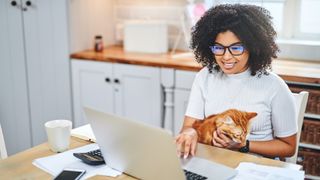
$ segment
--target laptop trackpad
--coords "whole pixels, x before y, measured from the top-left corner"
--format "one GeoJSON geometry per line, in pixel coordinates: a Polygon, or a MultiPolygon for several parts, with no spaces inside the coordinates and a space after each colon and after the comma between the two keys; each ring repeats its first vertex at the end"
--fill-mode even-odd
{"type": "Polygon", "coordinates": [[[203,176],[208,177],[208,179],[213,179],[211,178],[218,179],[230,179],[236,175],[237,174],[237,170],[231,168],[224,165],[219,164],[208,160],[196,157],[192,157],[192,158],[185,159],[181,158],[181,164],[183,169],[196,173],[203,176]]]}

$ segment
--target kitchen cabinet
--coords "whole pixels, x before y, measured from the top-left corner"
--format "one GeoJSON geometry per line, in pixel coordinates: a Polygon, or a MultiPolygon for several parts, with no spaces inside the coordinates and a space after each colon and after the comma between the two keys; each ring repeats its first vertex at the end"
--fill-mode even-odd
{"type": "Polygon", "coordinates": [[[173,132],[174,130],[174,135],[178,135],[183,125],[184,118],[188,103],[189,96],[190,94],[190,90],[180,89],[175,89],[174,92],[174,105],[175,109],[174,114],[174,127],[173,132]]]}
{"type": "Polygon", "coordinates": [[[72,119],[71,108],[71,96],[68,53],[67,20],[67,1],[63,0],[43,0],[39,1],[15,0],[1,0],[0,5],[0,81],[1,86],[0,91],[0,121],[4,134],[8,154],[10,155],[44,142],[47,139],[44,127],[44,123],[49,120],[56,119],[72,119]]]}
{"type": "Polygon", "coordinates": [[[116,63],[101,62],[97,62],[85,60],[80,60],[72,59],[73,94],[74,114],[76,127],[88,123],[83,112],[83,107],[87,106],[103,112],[112,113],[120,116],[125,117],[155,126],[160,127],[162,126],[162,93],[160,81],[160,68],[116,63]]]}
{"type": "Polygon", "coordinates": [[[176,70],[175,73],[175,79],[174,100],[174,124],[173,131],[175,135],[179,134],[183,124],[185,113],[187,107],[192,84],[197,72],[188,71],[180,70],[176,70]]]}
{"type": "Polygon", "coordinates": [[[110,113],[114,113],[114,107],[113,103],[114,101],[113,88],[111,83],[110,83],[112,75],[112,64],[108,63],[98,62],[89,62],[85,61],[71,60],[72,68],[73,97],[74,113],[74,126],[77,127],[86,124],[87,122],[83,113],[82,107],[86,106],[94,108],[100,111],[110,113]]]}

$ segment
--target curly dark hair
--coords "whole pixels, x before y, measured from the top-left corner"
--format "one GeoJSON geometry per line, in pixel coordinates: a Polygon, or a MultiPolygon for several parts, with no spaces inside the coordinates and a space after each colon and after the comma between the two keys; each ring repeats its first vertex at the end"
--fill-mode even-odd
{"type": "Polygon", "coordinates": [[[277,53],[279,49],[275,42],[276,32],[272,25],[272,18],[270,15],[269,11],[264,8],[255,5],[233,4],[225,4],[211,7],[192,29],[191,37],[192,37],[190,46],[195,55],[196,61],[208,67],[210,74],[213,69],[220,72],[220,69],[213,54],[209,48],[209,46],[213,45],[218,34],[229,30],[235,34],[245,46],[249,53],[248,65],[252,76],[264,74],[268,74],[267,70],[272,68],[271,67],[272,58],[277,58],[277,53]]]}

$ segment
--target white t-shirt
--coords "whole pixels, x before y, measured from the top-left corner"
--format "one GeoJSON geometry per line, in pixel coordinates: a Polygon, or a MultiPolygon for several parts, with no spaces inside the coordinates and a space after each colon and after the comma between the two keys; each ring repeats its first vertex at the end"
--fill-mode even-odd
{"type": "Polygon", "coordinates": [[[249,134],[248,138],[250,140],[262,141],[271,140],[275,137],[287,137],[297,133],[297,128],[295,102],[293,95],[284,81],[277,75],[269,71],[269,75],[253,76],[250,75],[250,70],[237,74],[228,75],[221,72],[214,71],[210,74],[206,67],[196,74],[189,99],[187,110],[185,115],[191,117],[198,119],[203,119],[213,114],[217,114],[232,108],[238,109],[244,111],[255,112],[259,114],[252,120],[250,136],[249,134]]]}

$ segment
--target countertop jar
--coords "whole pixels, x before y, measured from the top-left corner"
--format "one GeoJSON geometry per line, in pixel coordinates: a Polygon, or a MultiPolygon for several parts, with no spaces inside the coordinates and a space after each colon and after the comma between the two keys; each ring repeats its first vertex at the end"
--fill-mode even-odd
{"type": "Polygon", "coordinates": [[[101,35],[96,35],[95,37],[94,48],[95,52],[102,52],[104,47],[103,46],[103,40],[101,35]]]}

